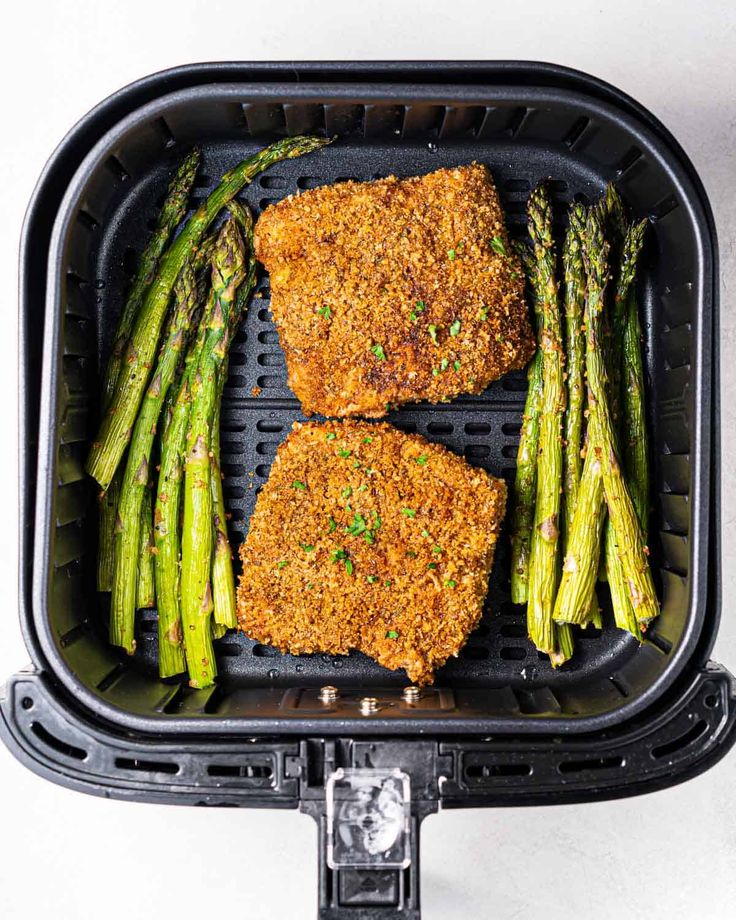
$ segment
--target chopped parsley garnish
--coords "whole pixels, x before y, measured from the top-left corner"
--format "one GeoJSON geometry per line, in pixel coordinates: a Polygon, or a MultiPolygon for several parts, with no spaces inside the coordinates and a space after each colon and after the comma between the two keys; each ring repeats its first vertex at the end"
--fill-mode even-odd
{"type": "Polygon", "coordinates": [[[374,519],[374,530],[380,529],[382,525],[381,519],[376,511],[373,511],[374,519]]]}
{"type": "Polygon", "coordinates": [[[453,588],[456,587],[456,581],[451,579],[445,581],[445,586],[449,588],[453,588]]]}
{"type": "Polygon", "coordinates": [[[501,238],[497,237],[493,237],[491,241],[491,247],[497,254],[505,256],[506,252],[504,244],[501,238]]]}
{"type": "Polygon", "coordinates": [[[348,575],[352,577],[354,569],[353,563],[350,559],[345,559],[344,563],[345,569],[348,575]]]}
{"type": "Polygon", "coordinates": [[[289,563],[287,560],[283,560],[277,563],[277,569],[281,570],[289,565],[289,563]]]}
{"type": "Polygon", "coordinates": [[[338,549],[332,551],[331,560],[333,563],[342,562],[348,575],[352,575],[354,570],[353,562],[349,558],[346,552],[342,549],[338,549]]]}
{"type": "Polygon", "coordinates": [[[311,553],[314,549],[314,545],[310,544],[301,544],[302,549],[307,553],[311,553]]]}
{"type": "Polygon", "coordinates": [[[353,462],[352,467],[355,469],[359,469],[361,465],[360,463],[361,462],[357,460],[353,462]]]}
{"type": "Polygon", "coordinates": [[[319,315],[325,319],[329,320],[331,317],[331,311],[329,305],[324,305],[317,311],[318,315],[319,315]]]}
{"type": "Polygon", "coordinates": [[[484,322],[488,320],[488,308],[484,306],[479,310],[478,318],[479,316],[480,321],[484,322]]]}
{"type": "Polygon", "coordinates": [[[337,525],[334,519],[330,516],[328,519],[328,529],[330,533],[334,532],[336,529],[337,525]]]}
{"type": "Polygon", "coordinates": [[[372,443],[373,438],[369,436],[367,436],[363,438],[362,443],[367,444],[372,443]]]}
{"type": "Polygon", "coordinates": [[[432,570],[437,569],[437,564],[433,562],[428,564],[427,568],[432,570]]]}
{"type": "Polygon", "coordinates": [[[435,377],[439,376],[440,372],[438,368],[433,368],[432,373],[433,377],[435,377]]]}
{"type": "Polygon", "coordinates": [[[309,582],[306,584],[306,588],[309,590],[310,590],[314,587],[313,584],[314,583],[309,582]]]}
{"type": "Polygon", "coordinates": [[[414,518],[416,515],[416,511],[412,509],[406,507],[401,509],[401,513],[408,518],[414,518]]]}
{"type": "Polygon", "coordinates": [[[326,435],[326,440],[329,441],[335,440],[337,438],[337,434],[334,432],[328,432],[326,435]]]}
{"type": "Polygon", "coordinates": [[[497,342],[501,343],[505,341],[505,337],[501,333],[497,333],[495,337],[497,342]]]}
{"type": "Polygon", "coordinates": [[[392,585],[392,580],[390,579],[386,579],[388,580],[384,581],[384,586],[389,587],[392,585]]]}
{"type": "Polygon", "coordinates": [[[370,575],[366,577],[366,581],[370,584],[374,584],[375,583],[379,580],[377,576],[374,575],[370,575]]]}
{"type": "Polygon", "coordinates": [[[447,358],[443,358],[440,363],[440,371],[446,371],[449,365],[449,362],[447,358]]]}
{"type": "Polygon", "coordinates": [[[353,521],[350,526],[346,527],[346,532],[354,536],[358,536],[367,530],[367,524],[362,514],[356,512],[354,515],[353,521]]]}
{"type": "Polygon", "coordinates": [[[425,466],[429,460],[428,455],[423,454],[415,458],[416,463],[421,466],[425,466]]]}
{"type": "Polygon", "coordinates": [[[294,480],[292,484],[292,488],[303,491],[306,491],[307,487],[305,483],[299,480],[294,480]]]}
{"type": "Polygon", "coordinates": [[[459,372],[461,368],[461,363],[459,360],[455,360],[457,361],[454,361],[453,366],[454,371],[459,372]]]}
{"type": "Polygon", "coordinates": [[[455,319],[449,328],[449,332],[452,337],[456,337],[459,333],[461,329],[461,319],[455,319]]]}
{"type": "Polygon", "coordinates": [[[386,633],[386,638],[393,639],[397,639],[399,635],[399,633],[395,630],[388,630],[386,633]]]}
{"type": "Polygon", "coordinates": [[[411,550],[407,550],[405,553],[406,556],[410,558],[416,558],[417,555],[415,551],[411,550]]]}
{"type": "Polygon", "coordinates": [[[513,281],[514,280],[518,279],[519,275],[519,273],[517,272],[512,272],[510,273],[510,277],[513,281]]]}
{"type": "Polygon", "coordinates": [[[377,343],[371,346],[370,351],[381,361],[387,360],[382,344],[377,343]]]}
{"type": "Polygon", "coordinates": [[[410,318],[412,322],[416,322],[419,316],[426,308],[425,302],[421,300],[416,301],[414,310],[410,313],[410,318]]]}
{"type": "Polygon", "coordinates": [[[343,458],[347,458],[351,456],[352,452],[351,450],[347,449],[339,449],[338,452],[339,456],[343,458]]]}
{"type": "Polygon", "coordinates": [[[441,547],[437,546],[433,546],[432,548],[432,552],[436,554],[441,554],[443,551],[441,547]]]}
{"type": "Polygon", "coordinates": [[[424,537],[429,537],[430,535],[429,531],[427,529],[423,529],[425,530],[422,530],[421,535],[424,537]]]}
{"type": "Polygon", "coordinates": [[[449,260],[454,260],[456,256],[456,250],[454,249],[448,249],[447,254],[449,260]]]}
{"type": "Polygon", "coordinates": [[[357,492],[362,492],[367,491],[368,487],[366,484],[362,484],[358,487],[357,492]]]}
{"type": "Polygon", "coordinates": [[[370,530],[366,530],[362,535],[365,541],[371,546],[375,541],[374,535],[370,530]]]}
{"type": "Polygon", "coordinates": [[[428,332],[432,342],[436,345],[438,344],[437,331],[437,326],[434,324],[430,324],[428,327],[428,332]]]}
{"type": "Polygon", "coordinates": [[[351,486],[347,486],[342,490],[341,494],[343,498],[349,498],[352,494],[352,488],[351,486]]]}

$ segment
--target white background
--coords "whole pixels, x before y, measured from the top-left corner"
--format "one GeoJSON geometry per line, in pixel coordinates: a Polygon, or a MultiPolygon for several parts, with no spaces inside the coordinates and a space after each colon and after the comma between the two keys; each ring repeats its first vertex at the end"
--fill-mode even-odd
{"type": "MultiPolygon", "coordinates": [[[[736,14],[732,2],[551,2],[434,0],[338,2],[227,2],[223,0],[35,2],[14,2],[4,5],[0,52],[0,189],[0,298],[3,328],[0,337],[0,430],[1,586],[6,600],[0,621],[0,680],[27,662],[16,619],[16,247],[25,206],[43,163],[71,125],[108,93],[152,71],[198,60],[406,59],[542,59],[586,70],[620,86],[657,114],[681,141],[703,179],[716,215],[722,255],[722,414],[724,458],[736,451],[736,323],[733,300],[736,277],[736,14]]],[[[54,916],[56,920],[243,917],[254,920],[299,920],[316,916],[315,826],[297,813],[169,808],[98,800],[55,787],[24,770],[2,749],[0,757],[0,916],[5,920],[54,916]]],[[[421,835],[424,920],[491,917],[508,920],[540,914],[548,918],[727,918],[736,916],[736,752],[704,776],[679,787],[643,798],[583,806],[447,813],[427,819],[421,835]]],[[[732,459],[723,468],[724,618],[713,657],[736,671],[734,539],[728,532],[736,520],[732,459]]]]}

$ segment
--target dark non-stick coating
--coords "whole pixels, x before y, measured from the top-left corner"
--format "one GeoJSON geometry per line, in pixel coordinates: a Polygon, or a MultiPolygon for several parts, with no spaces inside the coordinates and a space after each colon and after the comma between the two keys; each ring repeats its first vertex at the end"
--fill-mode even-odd
{"type": "MultiPolygon", "coordinates": [[[[350,719],[359,730],[411,731],[587,730],[621,719],[650,702],[675,678],[696,645],[705,618],[710,488],[710,346],[714,247],[700,200],[678,158],[637,119],[577,92],[532,87],[235,85],[186,89],[143,107],[123,121],[95,146],[70,185],[55,224],[50,255],[42,404],[36,530],[34,617],[40,644],[59,679],[110,719],[132,727],[209,732],[340,730],[350,719]],[[217,690],[195,693],[155,677],[155,613],[140,615],[138,655],[125,660],[107,647],[104,635],[105,610],[94,594],[95,517],[92,485],[81,470],[97,414],[95,394],[100,357],[106,353],[125,286],[172,167],[193,142],[202,146],[204,158],[195,198],[202,198],[224,170],[274,136],[307,131],[338,133],[339,141],[316,156],[277,165],[241,196],[256,211],[288,194],[338,179],[414,174],[475,159],[490,165],[515,235],[523,232],[523,202],[536,181],[550,179],[560,227],[570,199],[591,200],[615,177],[636,215],[652,219],[640,292],[646,327],[655,511],[651,544],[663,600],[663,613],[644,648],[607,623],[601,634],[580,633],[574,662],[555,672],[525,639],[523,611],[509,604],[506,545],[502,545],[491,583],[486,615],[460,656],[438,672],[437,690],[412,711],[394,703],[405,676],[387,671],[362,655],[291,657],[232,633],[219,642],[220,682],[217,690]],[[360,720],[355,700],[367,691],[386,700],[376,720],[360,720]],[[342,702],[321,708],[313,690],[326,682],[344,688],[342,702]]],[[[223,467],[234,542],[242,541],[260,482],[264,482],[276,447],[301,411],[285,384],[283,357],[269,313],[267,279],[263,279],[233,350],[223,414],[223,467]]],[[[491,386],[485,394],[438,407],[409,406],[389,417],[394,424],[442,443],[499,476],[511,475],[525,388],[524,376],[516,373],[491,386]]]]}

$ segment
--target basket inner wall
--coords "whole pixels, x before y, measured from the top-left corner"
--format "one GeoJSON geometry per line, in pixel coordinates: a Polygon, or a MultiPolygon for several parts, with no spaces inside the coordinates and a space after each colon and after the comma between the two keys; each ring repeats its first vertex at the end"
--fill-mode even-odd
{"type": "MultiPolygon", "coordinates": [[[[603,631],[577,631],[574,661],[556,672],[526,639],[524,611],[508,602],[508,540],[500,540],[483,621],[460,654],[437,673],[437,687],[453,688],[473,714],[521,717],[591,715],[615,709],[647,688],[665,670],[685,628],[690,608],[691,374],[697,322],[698,275],[695,234],[662,165],[616,125],[583,117],[566,106],[389,104],[212,103],[177,106],[130,132],[90,176],[67,236],[62,375],[51,577],[48,604],[51,631],[67,665],[87,687],[122,709],[155,716],[239,714],[257,703],[259,689],[268,694],[330,684],[363,690],[405,686],[404,672],[389,672],[361,654],[290,657],[231,632],[218,642],[219,688],[196,693],[156,678],[156,611],[139,611],[138,650],[132,660],[106,646],[106,600],[95,595],[96,512],[93,485],[83,473],[84,459],[99,416],[96,398],[100,361],[107,353],[126,287],[174,166],[193,142],[202,147],[203,161],[191,205],[198,205],[223,172],[250,152],[278,136],[310,131],[341,135],[338,142],[313,156],[277,164],[239,196],[255,213],[289,194],[329,182],[416,174],[477,160],[490,166],[514,237],[525,234],[524,202],[537,181],[549,179],[560,231],[570,200],[593,201],[615,177],[635,216],[651,217],[639,294],[645,321],[654,506],[650,544],[664,611],[643,648],[615,628],[606,602],[603,631]]],[[[259,487],[266,480],[275,451],[302,410],[287,386],[284,359],[270,314],[268,280],[263,276],[233,347],[222,415],[222,466],[234,549],[243,541],[259,487]]],[[[399,429],[418,432],[510,482],[526,388],[524,373],[514,373],[491,385],[484,394],[439,406],[408,405],[388,417],[399,429]]]]}

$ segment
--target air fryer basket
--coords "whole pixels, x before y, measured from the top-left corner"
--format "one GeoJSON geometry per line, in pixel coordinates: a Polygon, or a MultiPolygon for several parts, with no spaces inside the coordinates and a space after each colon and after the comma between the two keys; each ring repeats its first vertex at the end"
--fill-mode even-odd
{"type": "MultiPolygon", "coordinates": [[[[457,64],[208,64],[183,67],[141,80],[102,103],[71,131],[45,169],[28,212],[21,248],[21,622],[34,665],[11,678],[0,694],[0,733],[15,755],[38,773],[64,785],[100,795],[183,804],[302,808],[320,827],[319,917],[323,920],[419,920],[419,823],[439,807],[545,804],[638,794],[679,782],[712,766],[736,741],[736,699],[731,675],[708,661],[720,610],[719,560],[717,251],[710,210],[698,177],[675,141],[651,115],[611,86],[553,65],[498,62],[457,64]],[[637,216],[651,220],[640,294],[646,317],[648,390],[655,504],[651,542],[664,613],[641,649],[607,624],[600,635],[582,634],[574,661],[556,673],[526,642],[522,612],[509,604],[506,547],[498,555],[485,618],[462,655],[439,672],[436,685],[415,702],[402,696],[403,679],[362,656],[291,658],[231,633],[219,643],[220,678],[216,690],[196,692],[155,677],[155,614],[144,613],[138,625],[139,651],[133,660],[117,654],[105,644],[105,606],[94,593],[95,502],[82,464],[97,415],[96,384],[128,275],[173,165],[193,142],[204,148],[204,166],[195,197],[203,196],[219,174],[249,151],[279,135],[308,131],[337,133],[341,139],[318,156],[278,165],[242,196],[255,211],[293,191],[342,178],[414,173],[477,159],[492,167],[513,234],[523,233],[523,203],[534,182],[549,178],[560,221],[571,198],[593,199],[615,177],[637,216]],[[353,772],[365,783],[376,776],[405,784],[405,861],[399,865],[334,865],[330,791],[353,772]],[[378,698],[379,711],[362,716],[358,700],[367,693],[378,698]],[[317,690],[327,682],[340,688],[334,703],[321,703],[317,690]]],[[[240,542],[275,448],[300,410],[287,388],[264,279],[235,345],[223,416],[224,469],[234,544],[240,542]]],[[[417,405],[393,414],[392,423],[441,442],[498,475],[510,475],[524,395],[524,376],[512,374],[480,396],[437,407],[417,405]]]]}
{"type": "MultiPolygon", "coordinates": [[[[435,731],[499,730],[536,731],[561,723],[572,732],[612,723],[649,703],[675,678],[695,648],[706,613],[710,455],[710,410],[702,397],[711,387],[712,242],[698,196],[677,160],[645,127],[611,106],[576,91],[530,87],[302,85],[244,84],[196,87],[162,97],[127,116],[93,148],[70,184],[56,220],[49,259],[35,554],[36,582],[34,606],[37,634],[59,680],[113,721],[159,731],[236,732],[277,720],[280,730],[302,732],[305,717],[326,732],[345,718],[355,720],[355,731],[408,731],[428,722],[435,731]],[[650,546],[662,596],[662,613],[641,649],[607,617],[603,633],[580,632],[574,662],[557,671],[526,640],[523,612],[509,604],[506,546],[499,551],[484,619],[459,657],[443,668],[419,707],[402,705],[398,689],[406,682],[402,674],[387,672],[363,655],[292,657],[232,633],[218,643],[220,678],[216,689],[198,692],[156,679],[156,613],[143,613],[138,624],[139,651],[133,660],[121,656],[105,642],[105,609],[94,593],[95,511],[93,486],[81,469],[98,413],[95,398],[99,359],[107,353],[125,286],[173,165],[193,143],[203,150],[203,165],[192,205],[204,196],[220,174],[254,148],[280,135],[306,132],[336,134],[339,140],[319,154],[279,164],[246,189],[243,199],[256,211],[292,192],[344,178],[366,179],[391,173],[407,175],[477,159],[491,166],[514,234],[524,233],[524,199],[536,181],[550,179],[560,225],[570,199],[593,200],[614,177],[636,215],[649,215],[651,225],[640,292],[646,321],[649,416],[655,502],[650,546]],[[385,702],[374,721],[361,718],[356,702],[368,691],[385,702]],[[316,692],[328,682],[344,691],[333,707],[320,704],[316,692]]],[[[275,448],[302,413],[285,383],[284,361],[268,308],[268,282],[263,278],[234,347],[222,416],[223,466],[234,543],[242,541],[260,484],[266,479],[275,448]]],[[[497,475],[510,476],[526,384],[522,373],[496,382],[480,397],[464,397],[445,406],[408,406],[390,417],[394,424],[443,443],[497,475]]]]}

